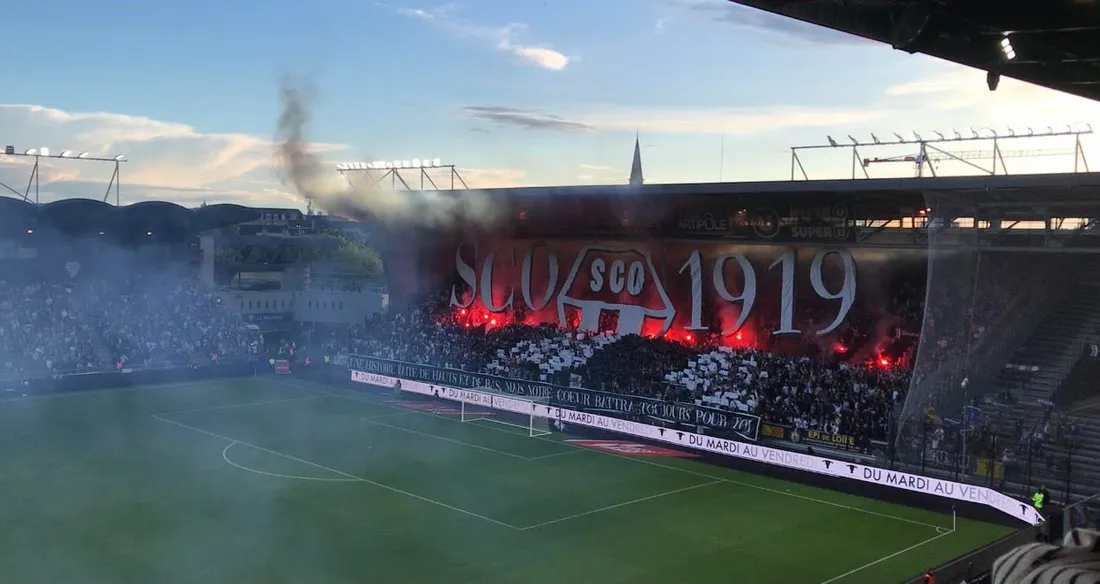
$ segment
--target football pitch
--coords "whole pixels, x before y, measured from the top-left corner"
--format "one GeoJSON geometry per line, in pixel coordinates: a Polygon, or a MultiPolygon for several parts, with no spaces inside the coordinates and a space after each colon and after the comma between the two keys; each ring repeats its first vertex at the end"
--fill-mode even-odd
{"type": "Polygon", "coordinates": [[[581,447],[566,434],[530,438],[523,429],[414,409],[387,396],[294,379],[262,377],[45,396],[13,397],[0,401],[0,581],[16,583],[350,583],[381,582],[522,583],[598,582],[602,584],[725,582],[740,584],[894,583],[1008,533],[1005,527],[949,516],[729,470],[682,458],[634,457],[581,447]]]}

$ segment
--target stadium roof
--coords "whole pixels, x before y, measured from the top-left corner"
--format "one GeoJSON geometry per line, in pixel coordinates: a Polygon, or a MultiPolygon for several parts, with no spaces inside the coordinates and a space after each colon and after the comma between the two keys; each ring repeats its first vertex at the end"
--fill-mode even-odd
{"type": "Polygon", "coordinates": [[[730,0],[744,5],[881,42],[911,53],[921,53],[1095,100],[1100,100],[1100,0],[730,0]],[[1007,33],[1015,58],[1007,59],[1001,44],[1007,33]]]}
{"type": "Polygon", "coordinates": [[[241,206],[228,204],[212,205],[190,210],[171,202],[149,201],[123,206],[114,206],[101,201],[88,199],[67,199],[39,205],[11,197],[0,197],[0,232],[21,231],[33,228],[51,228],[61,232],[73,234],[106,231],[117,233],[169,230],[176,233],[201,232],[256,219],[260,215],[257,211],[241,206]]]}
{"type": "MultiPolygon", "coordinates": [[[[1090,217],[1100,215],[1100,172],[1029,175],[794,181],[676,184],[618,185],[504,188],[479,191],[489,196],[505,199],[511,207],[529,212],[533,216],[554,216],[559,221],[570,221],[568,210],[576,210],[576,221],[591,219],[598,214],[590,205],[631,208],[637,214],[660,213],[665,207],[685,204],[706,207],[713,204],[724,206],[744,205],[748,206],[785,204],[797,206],[848,201],[858,205],[862,218],[889,219],[906,210],[926,207],[928,193],[959,197],[959,203],[1027,208],[1037,221],[1045,217],[1042,207],[1055,206],[1074,217],[1090,217]]],[[[461,198],[468,191],[448,191],[461,198]]]]}
{"type": "Polygon", "coordinates": [[[480,192],[500,196],[544,197],[561,195],[602,196],[618,195],[625,196],[699,195],[723,196],[734,195],[829,195],[840,194],[863,195],[889,194],[896,195],[902,192],[947,191],[978,191],[1009,190],[1034,192],[1038,197],[1043,191],[1073,189],[1090,189],[1090,193],[1100,194],[1100,172],[1023,175],[971,176],[949,177],[915,177],[897,178],[744,182],[630,185],[624,184],[610,185],[529,187],[485,189],[480,192]]]}

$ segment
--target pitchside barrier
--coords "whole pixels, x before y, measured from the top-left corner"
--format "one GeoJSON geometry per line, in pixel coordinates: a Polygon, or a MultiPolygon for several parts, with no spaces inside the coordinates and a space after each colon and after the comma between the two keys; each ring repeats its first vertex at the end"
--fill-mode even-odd
{"type": "Polygon", "coordinates": [[[992,508],[1003,514],[1032,525],[1040,524],[1043,520],[1033,507],[989,488],[836,460],[684,431],[668,429],[617,418],[576,411],[549,404],[542,404],[469,389],[456,388],[360,371],[351,369],[349,381],[390,389],[400,380],[401,392],[462,403],[474,403],[501,411],[544,418],[559,425],[572,425],[672,445],[677,447],[850,481],[927,495],[936,498],[992,508]]]}
{"type": "Polygon", "coordinates": [[[30,395],[76,392],[90,390],[190,382],[257,375],[260,365],[267,365],[251,358],[244,359],[222,358],[220,362],[197,366],[170,365],[147,368],[126,368],[110,371],[71,373],[21,379],[0,380],[0,399],[30,395]]]}

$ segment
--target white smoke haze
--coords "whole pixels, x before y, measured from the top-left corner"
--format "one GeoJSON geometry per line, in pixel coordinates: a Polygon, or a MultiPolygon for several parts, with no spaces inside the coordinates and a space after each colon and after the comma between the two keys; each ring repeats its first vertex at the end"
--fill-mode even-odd
{"type": "Polygon", "coordinates": [[[282,110],[278,122],[278,165],[283,181],[327,213],[357,220],[373,220],[442,228],[466,225],[485,228],[496,226],[505,214],[505,207],[485,193],[474,190],[466,190],[455,193],[430,191],[416,192],[398,191],[374,181],[365,173],[348,174],[346,178],[309,151],[307,138],[312,99],[315,93],[311,84],[287,78],[281,85],[282,110]]]}

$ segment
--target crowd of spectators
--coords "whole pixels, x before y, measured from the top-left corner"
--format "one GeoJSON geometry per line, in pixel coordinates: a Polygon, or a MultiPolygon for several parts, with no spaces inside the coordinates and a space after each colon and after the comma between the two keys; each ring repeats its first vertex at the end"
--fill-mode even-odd
{"type": "Polygon", "coordinates": [[[101,280],[91,282],[87,288],[89,305],[94,306],[93,319],[102,338],[111,352],[116,365],[188,362],[197,356],[203,358],[239,355],[247,353],[249,337],[241,326],[240,317],[224,306],[217,295],[201,288],[195,279],[168,272],[155,272],[150,274],[139,274],[118,282],[101,280]]]}
{"type": "Polygon", "coordinates": [[[895,364],[883,365],[878,360],[846,362],[834,354],[812,358],[753,349],[718,346],[714,337],[693,343],[637,336],[565,331],[551,325],[464,326],[436,302],[402,312],[371,317],[364,325],[312,331],[308,341],[328,353],[357,353],[390,359],[564,385],[578,385],[587,389],[734,409],[759,415],[766,421],[825,432],[847,434],[861,441],[885,437],[888,418],[892,407],[904,399],[909,379],[909,369],[895,364]]]}
{"type": "Polygon", "coordinates": [[[76,371],[97,368],[97,362],[90,327],[78,314],[73,305],[73,288],[60,283],[9,281],[0,280],[0,374],[6,377],[47,374],[61,370],[76,371]]]}
{"type": "Polygon", "coordinates": [[[100,278],[90,275],[51,280],[28,278],[26,274],[9,275],[0,281],[0,377],[13,378],[74,372],[84,372],[167,363],[186,364],[248,353],[252,339],[243,328],[240,317],[222,305],[217,296],[201,288],[195,278],[174,272],[160,271],[118,279],[100,278]]]}

